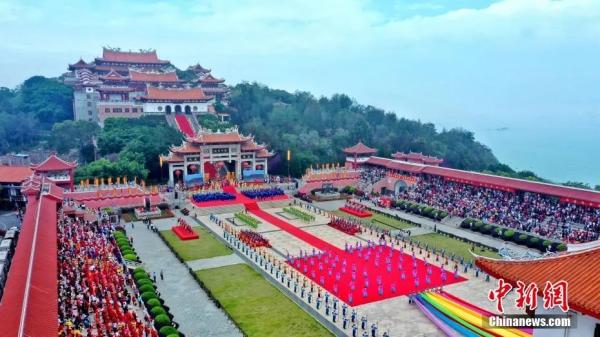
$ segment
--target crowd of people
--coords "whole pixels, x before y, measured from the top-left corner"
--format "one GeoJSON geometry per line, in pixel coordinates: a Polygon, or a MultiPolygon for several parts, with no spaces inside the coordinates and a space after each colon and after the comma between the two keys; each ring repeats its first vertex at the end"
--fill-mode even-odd
{"type": "Polygon", "coordinates": [[[112,235],[115,228],[109,224],[106,216],[97,222],[86,222],[65,217],[58,222],[58,275],[59,337],[95,336],[102,337],[116,336],[129,337],[157,337],[158,333],[153,327],[153,322],[143,306],[139,293],[130,274],[127,273],[117,246],[112,235]]]}
{"type": "Polygon", "coordinates": [[[360,224],[354,220],[340,217],[333,217],[328,225],[347,234],[351,235],[355,235],[357,233],[361,233],[362,229],[360,224]]]}
{"type": "Polygon", "coordinates": [[[245,196],[252,199],[256,199],[263,200],[268,199],[286,194],[281,188],[277,187],[271,187],[269,188],[248,189],[240,192],[245,196]]]}
{"type": "Polygon", "coordinates": [[[496,224],[538,234],[545,237],[572,242],[585,242],[598,239],[600,231],[600,209],[587,207],[561,202],[556,198],[534,193],[524,192],[515,193],[465,184],[446,180],[436,176],[424,176],[414,188],[401,192],[398,198],[412,201],[448,211],[452,215],[477,219],[496,224]]]}
{"type": "Polygon", "coordinates": [[[364,167],[361,171],[360,175],[360,179],[357,185],[358,189],[365,192],[371,192],[373,185],[385,177],[388,172],[388,170],[384,168],[369,166],[371,167],[364,167]]]}
{"type": "Polygon", "coordinates": [[[241,230],[238,235],[238,239],[245,243],[249,246],[253,248],[260,247],[265,247],[270,248],[271,246],[269,240],[267,239],[259,233],[254,231],[248,230],[241,230]]]}
{"type": "Polygon", "coordinates": [[[351,210],[358,213],[368,213],[368,210],[366,206],[360,203],[349,200],[347,200],[343,208],[346,209],[351,210]]]}
{"type": "Polygon", "coordinates": [[[208,192],[206,193],[197,193],[192,195],[192,200],[199,203],[205,202],[216,201],[234,200],[236,198],[234,194],[223,192],[208,192]]]}

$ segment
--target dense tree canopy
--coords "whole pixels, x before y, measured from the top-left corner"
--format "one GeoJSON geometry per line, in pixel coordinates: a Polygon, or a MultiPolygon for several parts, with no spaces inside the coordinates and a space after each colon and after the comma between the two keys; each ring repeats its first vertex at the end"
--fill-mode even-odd
{"type": "Polygon", "coordinates": [[[51,79],[40,76],[35,76],[30,78],[14,90],[2,87],[0,89],[0,154],[12,151],[20,151],[38,145],[40,141],[44,139],[53,124],[59,122],[73,118],[72,101],[72,88],[61,83],[55,79],[51,79]]]}
{"type": "MultiPolygon", "coordinates": [[[[270,144],[277,152],[284,153],[288,148],[293,151],[292,174],[299,175],[311,164],[345,160],[340,149],[353,145],[359,140],[379,150],[378,155],[388,156],[397,151],[412,151],[445,158],[445,165],[459,169],[496,171],[500,168],[512,171],[509,167],[501,165],[488,147],[476,141],[472,132],[461,129],[443,130],[439,133],[433,124],[397,117],[396,114],[373,107],[358,104],[346,95],[335,95],[330,98],[322,97],[318,99],[306,92],[289,93],[285,91],[272,89],[255,83],[243,83],[233,87],[230,107],[233,121],[245,132],[254,134],[258,140],[270,144]]],[[[280,173],[287,168],[279,167],[280,173]]]]}

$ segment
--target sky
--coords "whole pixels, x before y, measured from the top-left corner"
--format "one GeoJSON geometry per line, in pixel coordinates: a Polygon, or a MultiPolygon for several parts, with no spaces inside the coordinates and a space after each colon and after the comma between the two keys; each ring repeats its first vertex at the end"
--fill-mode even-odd
{"type": "Polygon", "coordinates": [[[576,180],[600,185],[600,132],[600,97],[598,87],[600,76],[600,0],[551,1],[547,0],[433,0],[429,1],[349,0],[234,1],[226,0],[182,1],[22,1],[0,0],[0,86],[13,87],[32,75],[58,76],[81,57],[87,62],[100,55],[102,46],[119,47],[124,50],[157,49],[159,56],[182,68],[196,62],[213,69],[214,76],[225,77],[230,84],[246,81],[257,81],[275,88],[308,91],[317,96],[346,93],[361,103],[380,107],[404,117],[435,123],[438,128],[464,127],[475,132],[476,138],[491,148],[500,160],[515,168],[532,170],[547,178],[559,181],[576,180]]]}

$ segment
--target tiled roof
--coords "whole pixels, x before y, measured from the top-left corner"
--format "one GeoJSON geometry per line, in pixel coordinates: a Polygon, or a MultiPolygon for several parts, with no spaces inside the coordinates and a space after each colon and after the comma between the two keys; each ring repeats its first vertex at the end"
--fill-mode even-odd
{"type": "Polygon", "coordinates": [[[210,73],[208,74],[202,78],[200,80],[201,83],[221,83],[225,81],[225,80],[221,78],[217,78],[213,76],[210,73]]]}
{"type": "Polygon", "coordinates": [[[261,149],[256,155],[257,158],[268,158],[273,156],[274,154],[270,152],[266,149],[261,149]]]}
{"type": "Polygon", "coordinates": [[[373,154],[377,152],[377,150],[369,147],[364,144],[360,141],[355,145],[347,148],[346,148],[342,151],[348,154],[373,154]]]}
{"type": "Polygon", "coordinates": [[[207,73],[211,71],[210,69],[202,67],[198,62],[196,65],[190,66],[189,65],[188,70],[191,70],[195,72],[207,73]]]}
{"type": "Polygon", "coordinates": [[[209,96],[206,96],[201,88],[175,89],[167,89],[152,87],[147,87],[147,95],[142,97],[142,99],[151,100],[158,100],[181,101],[207,101],[213,98],[209,96]]]}
{"type": "Polygon", "coordinates": [[[383,166],[389,169],[402,171],[414,173],[418,173],[423,171],[425,167],[424,165],[415,164],[386,158],[376,157],[369,157],[365,163],[379,166],[383,166]]]}
{"type": "Polygon", "coordinates": [[[192,139],[193,142],[198,143],[233,143],[242,142],[248,139],[244,137],[242,137],[238,132],[234,131],[233,132],[219,133],[200,133],[196,138],[192,139]]]}
{"type": "Polygon", "coordinates": [[[179,80],[177,76],[176,72],[159,73],[157,72],[143,72],[131,70],[129,72],[130,79],[133,81],[146,82],[178,82],[179,80]]]}
{"type": "Polygon", "coordinates": [[[177,153],[198,153],[202,150],[190,142],[184,142],[184,144],[178,147],[173,147],[172,146],[171,151],[177,153]]]}
{"type": "Polygon", "coordinates": [[[120,81],[124,81],[128,79],[128,77],[122,75],[114,69],[112,69],[105,75],[100,76],[100,79],[107,80],[120,81]]]}
{"type": "Polygon", "coordinates": [[[241,145],[241,150],[244,151],[257,151],[265,148],[264,146],[260,145],[257,144],[254,140],[250,139],[246,141],[241,145]]]}
{"type": "Polygon", "coordinates": [[[78,166],[76,162],[68,162],[60,158],[54,154],[52,154],[43,162],[37,165],[32,165],[32,169],[37,172],[38,171],[43,172],[52,171],[56,171],[72,169],[78,166]]]}
{"type": "Polygon", "coordinates": [[[571,309],[600,319],[600,272],[600,247],[578,252],[568,253],[559,256],[525,261],[509,261],[497,260],[481,257],[476,258],[476,265],[495,278],[501,278],[515,286],[517,281],[521,281],[526,284],[533,283],[537,284],[541,297],[546,282],[549,281],[553,283],[562,280],[568,281],[568,298],[571,309]]]}
{"type": "Polygon", "coordinates": [[[47,196],[43,196],[38,199],[30,197],[24,217],[19,240],[0,304],[0,316],[2,320],[0,327],[0,336],[18,336],[21,330],[24,336],[54,336],[58,330],[57,281],[57,203],[55,199],[47,196]]]}
{"type": "Polygon", "coordinates": [[[30,176],[32,175],[33,171],[30,167],[22,166],[0,166],[0,183],[20,183],[26,180],[30,176]]]}
{"type": "Polygon", "coordinates": [[[106,61],[124,63],[169,63],[168,61],[164,61],[159,59],[155,51],[143,52],[119,51],[103,48],[103,55],[101,60],[106,61]]]}

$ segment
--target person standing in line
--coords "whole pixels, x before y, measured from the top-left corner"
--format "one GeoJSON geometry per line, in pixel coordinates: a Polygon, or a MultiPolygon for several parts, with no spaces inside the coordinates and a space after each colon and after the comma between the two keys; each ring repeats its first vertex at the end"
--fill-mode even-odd
{"type": "Polygon", "coordinates": [[[156,282],[156,272],[153,272],[153,280],[155,284],[156,282]]]}
{"type": "Polygon", "coordinates": [[[164,276],[162,268],[160,271],[160,277],[161,281],[164,281],[164,276]]]}

